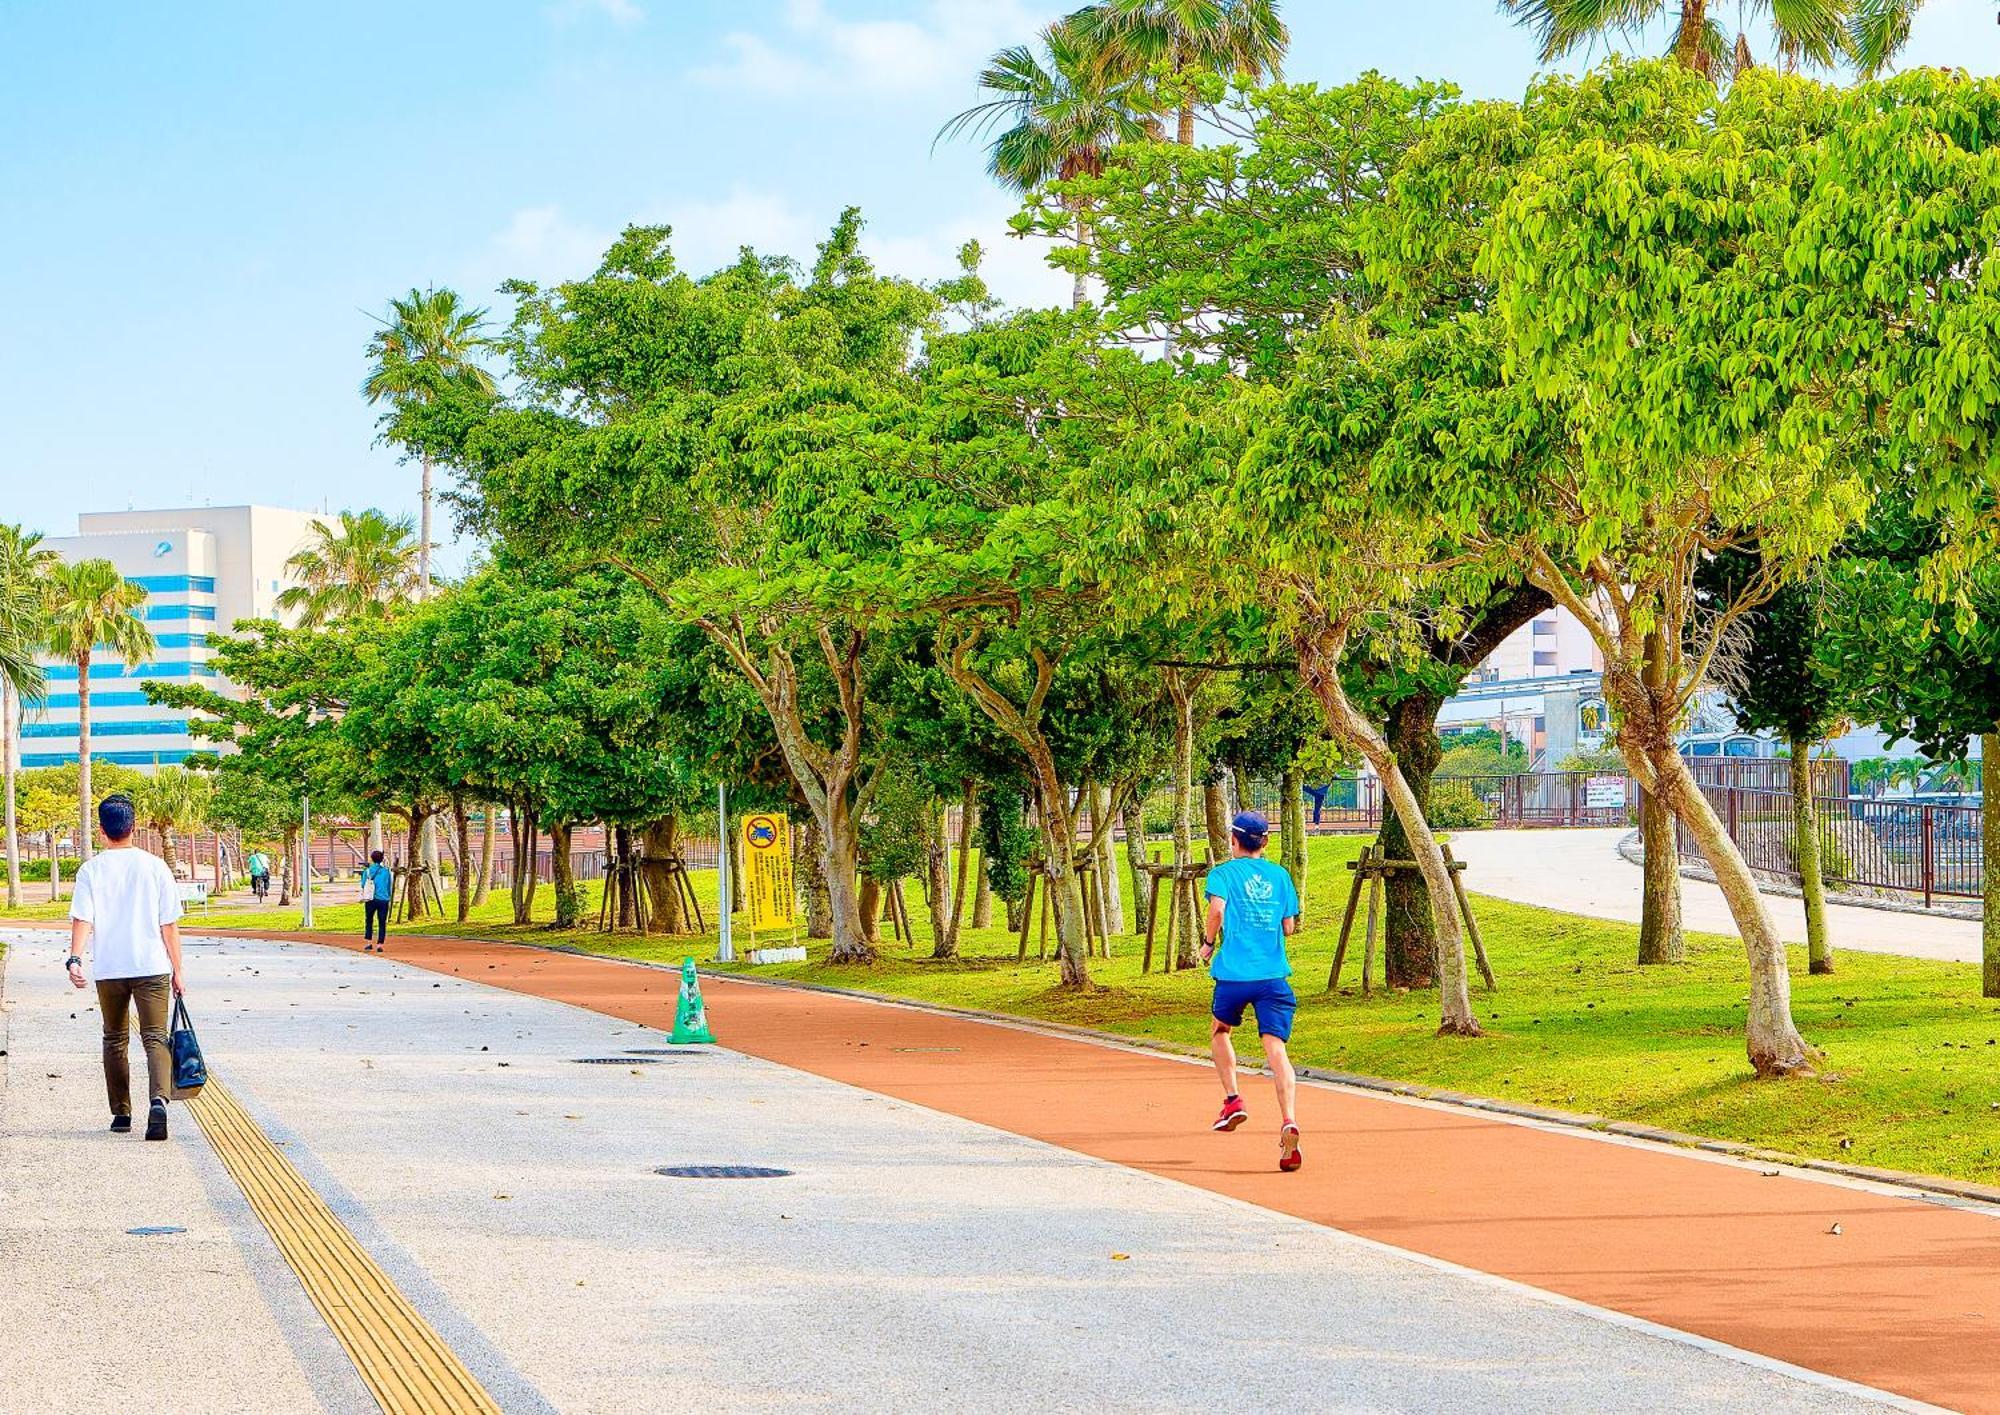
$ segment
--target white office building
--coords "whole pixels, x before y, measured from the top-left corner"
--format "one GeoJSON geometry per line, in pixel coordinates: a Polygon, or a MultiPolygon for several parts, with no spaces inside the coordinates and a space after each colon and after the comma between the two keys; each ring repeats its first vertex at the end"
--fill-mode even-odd
{"type": "MultiPolygon", "coordinates": [[[[312,513],[259,505],[82,514],[75,536],[51,537],[42,542],[66,562],[105,558],[148,595],[138,613],[156,638],[157,650],[147,662],[130,669],[114,657],[93,657],[90,671],[92,759],[145,769],[183,761],[191,752],[211,748],[189,734],[186,712],[149,704],[142,688],[147,681],[205,681],[228,691],[210,663],[209,636],[247,618],[280,618],[275,602],[287,583],[286,562],[311,539],[312,513]]],[[[27,768],[73,763],[78,757],[78,670],[74,663],[44,658],[49,693],[43,706],[25,713],[20,763],[27,768]]]]}

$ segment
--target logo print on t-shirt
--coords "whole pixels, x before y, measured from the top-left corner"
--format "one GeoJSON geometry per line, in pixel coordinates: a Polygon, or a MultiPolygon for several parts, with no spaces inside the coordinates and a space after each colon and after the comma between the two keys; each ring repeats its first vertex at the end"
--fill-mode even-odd
{"type": "Polygon", "coordinates": [[[1243,882],[1242,889],[1247,900],[1261,903],[1270,901],[1274,896],[1275,891],[1272,882],[1266,877],[1260,874],[1250,874],[1243,882]]]}

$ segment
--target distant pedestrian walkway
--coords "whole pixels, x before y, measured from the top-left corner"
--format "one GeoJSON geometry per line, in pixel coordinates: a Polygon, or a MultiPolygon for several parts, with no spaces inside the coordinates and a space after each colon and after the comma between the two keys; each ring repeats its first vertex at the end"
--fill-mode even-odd
{"type": "MultiPolygon", "coordinates": [[[[1635,924],[1640,920],[1642,872],[1616,849],[1627,829],[1464,831],[1452,835],[1453,852],[1467,863],[1466,886],[1478,894],[1599,918],[1635,924]]],[[[1829,903],[1827,921],[1832,948],[1976,963],[1981,955],[1979,921],[1829,903]]],[[[1684,925],[1694,931],[1734,935],[1736,927],[1720,888],[1703,880],[1683,879],[1684,925]]],[[[1785,940],[1803,945],[1807,937],[1803,905],[1795,898],[1767,893],[1766,902],[1785,940]]]]}

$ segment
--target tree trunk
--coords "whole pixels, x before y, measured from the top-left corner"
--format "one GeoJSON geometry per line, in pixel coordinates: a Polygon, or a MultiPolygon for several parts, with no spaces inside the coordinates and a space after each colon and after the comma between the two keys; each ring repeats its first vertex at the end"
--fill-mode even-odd
{"type": "Polygon", "coordinates": [[[1113,848],[1113,810],[1118,792],[1116,788],[1108,786],[1095,790],[1092,803],[1092,852],[1099,884],[1099,898],[1104,930],[1107,935],[1121,935],[1127,932],[1119,868],[1113,848]]]}
{"type": "MultiPolygon", "coordinates": [[[[1072,301],[1072,310],[1081,309],[1088,301],[1088,275],[1082,267],[1073,276],[1072,301]]],[[[1087,229],[1085,213],[1080,201],[1075,208],[1073,228],[1075,242],[1080,252],[1085,247],[1087,240],[1087,229]]]]}
{"type": "Polygon", "coordinates": [[[859,893],[859,822],[854,819],[844,801],[833,802],[827,835],[827,879],[833,941],[831,961],[845,963],[873,963],[876,959],[875,935],[872,929],[864,933],[859,893]]]}
{"type": "Polygon", "coordinates": [[[963,920],[967,879],[972,872],[973,846],[979,811],[978,787],[976,782],[967,782],[963,791],[957,849],[957,868],[950,903],[948,940],[941,935],[936,938],[933,956],[938,958],[957,957],[963,920]],[[948,941],[949,952],[944,951],[948,941]]]}
{"type": "Polygon", "coordinates": [[[89,861],[94,853],[94,840],[90,716],[90,655],[86,653],[77,657],[79,718],[78,733],[79,755],[79,813],[80,829],[78,848],[80,865],[89,861]]]}
{"type": "Polygon", "coordinates": [[[375,851],[386,851],[383,818],[380,812],[375,812],[371,816],[368,832],[368,850],[371,854],[375,851]]]}
{"type": "Polygon", "coordinates": [[[728,860],[730,872],[730,898],[732,915],[743,913],[747,906],[746,891],[744,887],[745,876],[742,855],[741,829],[731,829],[728,844],[728,860]]]}
{"type": "Polygon", "coordinates": [[[291,825],[282,832],[278,908],[284,908],[290,906],[294,880],[295,848],[297,827],[291,825]]]}
{"type": "Polygon", "coordinates": [[[1230,819],[1220,780],[1203,783],[1203,802],[1210,863],[1220,863],[1230,858],[1229,835],[1230,819]]]}
{"type": "Polygon", "coordinates": [[[1827,933],[1822,848],[1810,755],[1811,742],[1795,735],[1790,738],[1794,849],[1807,925],[1809,974],[1830,974],[1835,969],[1827,933]]]}
{"type": "Polygon", "coordinates": [[[1144,934],[1149,928],[1151,902],[1149,877],[1144,867],[1148,863],[1144,821],[1144,808],[1139,788],[1136,782],[1124,801],[1122,816],[1126,859],[1129,866],[1133,892],[1132,907],[1134,933],[1144,934]]]}
{"type": "Polygon", "coordinates": [[[429,881],[435,878],[432,869],[424,854],[426,838],[431,838],[429,813],[413,803],[410,809],[409,847],[411,858],[410,863],[421,872],[405,884],[407,918],[412,920],[427,917],[430,909],[429,881]]]}
{"type": "MultiPolygon", "coordinates": [[[[1175,708],[1173,806],[1172,836],[1174,864],[1184,867],[1193,865],[1193,757],[1195,726],[1195,703],[1201,680],[1188,681],[1176,668],[1165,671],[1168,691],[1175,708]]],[[[1178,937],[1176,967],[1184,970],[1198,965],[1196,941],[1199,935],[1194,912],[1183,903],[1177,920],[1169,920],[1169,929],[1178,937]]],[[[1182,897],[1180,891],[1169,890],[1169,900],[1182,897]]]]}
{"type": "MultiPolygon", "coordinates": [[[[1425,875],[1413,870],[1393,870],[1384,884],[1384,978],[1389,986],[1418,990],[1434,986],[1438,940],[1431,895],[1425,875]]],[[[1399,700],[1387,711],[1386,740],[1420,813],[1427,822],[1434,776],[1443,751],[1434,725],[1443,700],[1428,693],[1399,700]]],[[[1416,858],[1399,813],[1385,811],[1378,840],[1386,860],[1414,862],[1416,858]]]]}
{"type": "Polygon", "coordinates": [[[496,843],[496,806],[490,802],[481,803],[482,827],[478,874],[472,903],[475,908],[484,905],[488,900],[493,880],[496,843]]]}
{"type": "Polygon", "coordinates": [[[173,834],[171,828],[163,826],[160,833],[163,862],[174,877],[178,879],[178,863],[173,834]]]}
{"type": "Polygon", "coordinates": [[[809,812],[801,826],[800,867],[804,889],[807,938],[829,940],[832,936],[832,915],[824,834],[809,812]]]}
{"type": "Polygon", "coordinates": [[[555,896],[555,928],[568,930],[578,928],[582,913],[581,902],[574,875],[571,854],[573,823],[566,821],[552,824],[549,829],[551,844],[553,885],[555,896]]]}
{"type": "Polygon", "coordinates": [[[16,734],[17,706],[11,682],[0,681],[0,755],[0,772],[4,772],[4,823],[7,881],[7,905],[10,910],[21,906],[20,844],[17,819],[16,734]]]}
{"type": "Polygon", "coordinates": [[[865,876],[859,882],[858,909],[861,935],[872,948],[880,945],[879,923],[884,893],[879,882],[872,876],[865,876]]]}
{"type": "Polygon", "coordinates": [[[924,863],[924,893],[933,933],[933,959],[948,959],[956,956],[956,945],[951,926],[951,851],[947,809],[941,805],[931,815],[927,831],[928,839],[924,863]]]}
{"type": "Polygon", "coordinates": [[[1449,871],[1436,838],[1387,741],[1346,696],[1338,671],[1345,647],[1344,635],[1329,633],[1316,640],[1305,640],[1299,645],[1301,674],[1320,704],[1334,737],[1364,756],[1382,782],[1388,807],[1400,822],[1412,856],[1427,887],[1437,939],[1436,965],[1440,994],[1440,1035],[1480,1036],[1470,1000],[1465,945],[1449,871]]]}
{"type": "Polygon", "coordinates": [[[521,804],[510,807],[510,838],[512,849],[510,876],[510,897],[515,925],[531,924],[534,886],[537,881],[537,836],[532,808],[521,804]]]}
{"type": "Polygon", "coordinates": [[[643,874],[649,899],[648,932],[669,935],[681,935],[692,931],[685,905],[668,863],[679,851],[678,817],[670,815],[648,824],[642,832],[640,869],[643,874]]]}
{"type": "Polygon", "coordinates": [[[468,813],[462,799],[455,798],[452,807],[456,844],[456,921],[463,924],[469,916],[474,886],[472,879],[470,826],[468,813]]]}
{"type": "Polygon", "coordinates": [[[1811,1074],[1811,1053],[1795,1027],[1791,1012],[1787,956],[1764,899],[1741,854],[1699,788],[1684,760],[1670,741],[1646,753],[1655,780],[1677,817],[1687,825],[1727,900],[1745,946],[1750,972],[1750,990],[1746,1021],[1746,1052],[1759,1077],[1811,1074]]]}
{"type": "Polygon", "coordinates": [[[419,600],[429,600],[431,585],[432,505],[433,460],[428,454],[420,458],[419,600]]]}
{"type": "Polygon", "coordinates": [[[993,895],[989,874],[988,863],[982,856],[974,872],[975,878],[973,903],[970,926],[975,929],[986,929],[992,927],[993,895]]]}
{"type": "Polygon", "coordinates": [[[1686,947],[1682,919],[1677,833],[1672,808],[1657,790],[1642,790],[1640,804],[1642,851],[1642,909],[1638,962],[1642,965],[1676,963],[1686,960],[1686,947]]]}
{"type": "Polygon", "coordinates": [[[1981,735],[1983,905],[1982,916],[1982,997],[2000,997],[2000,730],[1981,735]]]}
{"type": "MultiPolygon", "coordinates": [[[[1685,961],[1686,945],[1682,919],[1682,892],[1678,861],[1678,841],[1671,804],[1648,790],[1641,797],[1640,820],[1643,853],[1642,910],[1638,961],[1643,965],[1685,961]]],[[[1658,700],[1668,688],[1665,641],[1657,631],[1645,638],[1641,673],[1647,693],[1658,700]]]]}
{"type": "Polygon", "coordinates": [[[52,826],[47,833],[49,846],[50,872],[50,890],[49,897],[52,904],[60,899],[61,871],[57,830],[52,826]]]}
{"type": "Polygon", "coordinates": [[[1070,814],[1069,794],[1061,781],[1047,740],[1038,733],[1026,747],[1045,850],[1044,878],[1057,935],[1063,986],[1080,989],[1089,985],[1088,930],[1084,899],[1075,865],[1076,821],[1070,814]]]}
{"type": "Polygon", "coordinates": [[[1680,12],[1673,55],[1677,62],[1698,73],[1713,78],[1706,43],[1707,0],[1681,0],[1680,12]]]}
{"type": "Polygon", "coordinates": [[[616,926],[622,929],[636,927],[636,904],[630,885],[629,867],[632,860],[631,836],[629,827],[621,824],[613,827],[613,839],[615,843],[615,868],[607,868],[607,888],[614,879],[618,881],[618,895],[616,903],[616,926]]]}
{"type": "MultiPolygon", "coordinates": [[[[1292,877],[1302,905],[1307,893],[1309,868],[1307,838],[1305,828],[1303,782],[1302,774],[1296,767],[1288,767],[1281,775],[1281,859],[1283,866],[1292,877]]],[[[1420,805],[1427,809],[1427,798],[1419,795],[1420,805]]]]}

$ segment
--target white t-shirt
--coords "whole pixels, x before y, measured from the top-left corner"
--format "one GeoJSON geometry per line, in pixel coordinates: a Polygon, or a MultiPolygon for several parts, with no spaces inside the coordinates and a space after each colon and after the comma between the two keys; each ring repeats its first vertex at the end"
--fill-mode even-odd
{"type": "Polygon", "coordinates": [[[160,935],[161,926],[178,920],[182,913],[177,884],[164,862],[145,850],[134,847],[102,850],[80,868],[74,883],[69,917],[92,924],[92,976],[101,979],[157,976],[171,973],[171,962],[160,935]]]}

